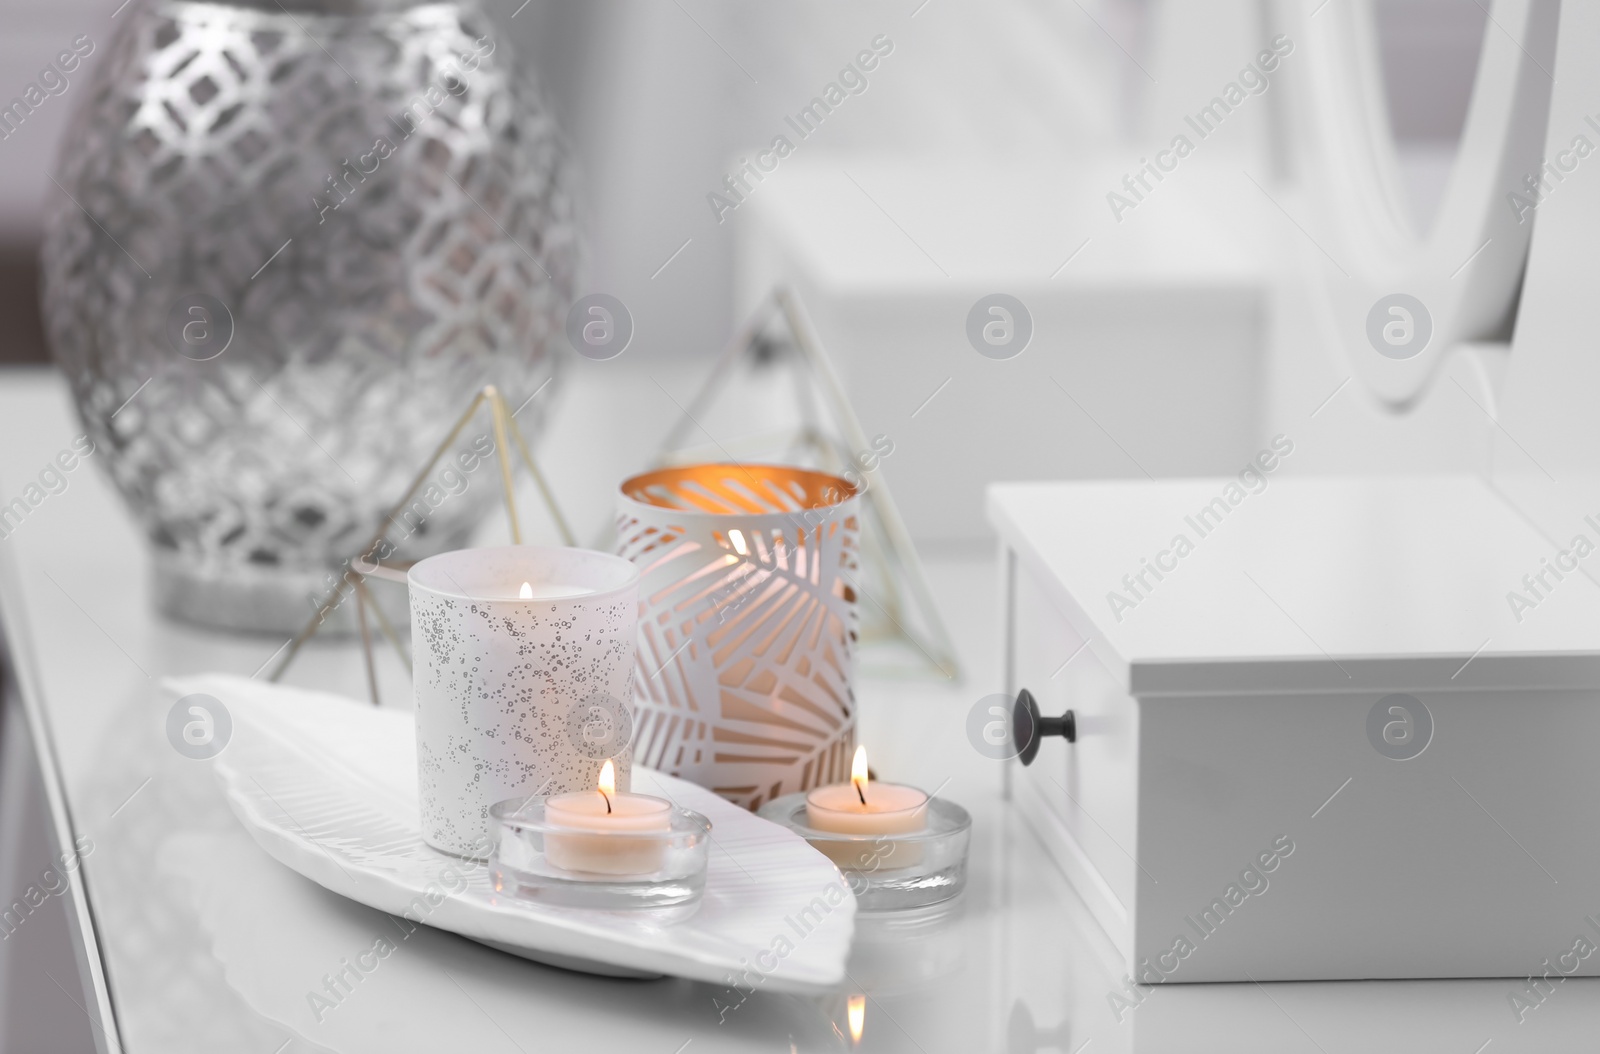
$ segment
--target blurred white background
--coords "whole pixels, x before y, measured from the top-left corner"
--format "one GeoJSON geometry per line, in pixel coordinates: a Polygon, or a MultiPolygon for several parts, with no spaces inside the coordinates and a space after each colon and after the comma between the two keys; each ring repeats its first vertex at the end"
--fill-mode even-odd
{"type": "MultiPolygon", "coordinates": [[[[488,0],[486,7],[536,74],[583,163],[591,250],[588,286],[620,295],[640,320],[641,351],[706,356],[722,345],[734,322],[734,222],[716,223],[705,195],[720,186],[731,159],[784,131],[783,118],[809,101],[873,37],[886,33],[897,46],[862,93],[829,119],[803,148],[1026,163],[1097,158],[1110,152],[1131,168],[1139,145],[1152,135],[1164,140],[1171,115],[1192,108],[1202,85],[1214,92],[1212,68],[1233,68],[1256,46],[1266,5],[1249,0],[1202,0],[1177,6],[1193,10],[1185,24],[1214,30],[1212,39],[1151,39],[1154,0],[965,0],[757,3],[729,0],[488,0]],[[1217,38],[1246,33],[1233,51],[1217,54],[1217,38]],[[688,248],[652,281],[652,275],[688,240],[688,248]]],[[[1423,201],[1436,197],[1463,114],[1485,15],[1471,0],[1386,0],[1378,4],[1394,129],[1423,201]]],[[[31,257],[66,117],[95,61],[89,58],[66,96],[43,107],[0,147],[0,300],[13,320],[26,311],[31,257]]],[[[9,98],[67,41],[83,33],[102,44],[111,37],[119,0],[5,0],[0,46],[0,99],[9,98]]],[[[26,327],[0,337],[8,360],[37,358],[37,330],[26,327]]]]}

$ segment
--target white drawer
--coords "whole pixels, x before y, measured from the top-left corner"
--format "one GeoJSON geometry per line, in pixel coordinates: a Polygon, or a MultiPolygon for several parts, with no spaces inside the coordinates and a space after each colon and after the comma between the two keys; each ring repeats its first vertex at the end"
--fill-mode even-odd
{"type": "MultiPolygon", "coordinates": [[[[1409,633],[1468,632],[1476,646],[1424,648],[1383,608],[1445,603],[1457,609],[1516,583],[1518,567],[1536,567],[1547,542],[1517,521],[1514,530],[1470,483],[1419,489],[1413,514],[1404,487],[1381,488],[1346,506],[1391,528],[1390,534],[1440,541],[1430,525],[1394,532],[1393,516],[1451,516],[1490,532],[1435,554],[1457,578],[1481,579],[1493,589],[1453,582],[1458,595],[1404,600],[1406,560],[1427,562],[1421,551],[1386,552],[1375,572],[1332,544],[1311,551],[1331,566],[1297,580],[1267,537],[1298,521],[1301,496],[1319,510],[1335,508],[1346,484],[1303,481],[1172,574],[1119,623],[1104,594],[1125,568],[1138,566],[1148,522],[1176,489],[1174,509],[1196,507],[1220,482],[1050,485],[1060,492],[1041,504],[1043,485],[1000,485],[991,492],[990,512],[1000,530],[1007,604],[1006,666],[1009,693],[1027,688],[1046,717],[1074,711],[1077,737],[1040,740],[1036,758],[1008,773],[1014,803],[1128,961],[1134,979],[1149,982],[1464,977],[1533,977],[1508,988],[1508,1006],[1537,1005],[1562,975],[1600,975],[1600,782],[1593,778],[1592,744],[1600,740],[1600,648],[1551,639],[1558,632],[1600,636],[1600,594],[1587,582],[1564,594],[1572,608],[1551,621],[1544,641],[1514,634],[1517,623],[1414,628],[1409,633]],[[1373,585],[1372,602],[1354,607],[1383,630],[1335,628],[1354,620],[1338,607],[1373,585]],[[1256,606],[1229,589],[1236,576],[1260,599],[1263,579],[1283,598],[1256,606]],[[1087,522],[1126,517],[1122,531],[1087,522]]],[[[1330,532],[1359,536],[1358,523],[1328,524],[1330,532]]]]}
{"type": "MultiPolygon", "coordinates": [[[[1081,636],[1047,598],[1034,575],[1016,572],[1011,602],[1013,634],[1009,667],[1014,672],[1007,694],[1029,688],[1043,713],[1056,716],[1070,708],[1075,712],[1078,740],[1070,746],[1061,740],[1043,743],[1035,761],[1012,782],[1013,798],[1126,959],[1132,955],[1131,924],[1136,895],[1135,873],[1138,709],[1132,698],[1122,691],[1081,636]]],[[[1015,556],[1008,549],[1002,567],[1016,567],[1015,556]]]]}

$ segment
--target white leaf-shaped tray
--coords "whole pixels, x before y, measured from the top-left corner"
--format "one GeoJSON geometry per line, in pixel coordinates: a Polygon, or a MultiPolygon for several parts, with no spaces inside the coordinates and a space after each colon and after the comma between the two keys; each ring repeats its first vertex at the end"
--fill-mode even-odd
{"type": "Polygon", "coordinates": [[[221,700],[231,717],[232,735],[213,763],[233,812],[265,852],[307,878],[345,897],[551,965],[614,976],[673,975],[721,984],[759,968],[765,989],[805,993],[822,992],[842,981],[854,926],[855,904],[834,865],[794,834],[733,805],[699,786],[649,770],[634,768],[633,789],[668,798],[711,819],[713,838],[704,895],[697,912],[685,921],[665,924],[618,913],[550,907],[494,893],[486,867],[432,850],[420,838],[413,722],[407,713],[377,709],[337,695],[270,684],[230,675],[212,674],[165,681],[180,696],[201,692],[221,700]],[[788,920],[804,908],[806,923],[799,930],[788,920]]]}

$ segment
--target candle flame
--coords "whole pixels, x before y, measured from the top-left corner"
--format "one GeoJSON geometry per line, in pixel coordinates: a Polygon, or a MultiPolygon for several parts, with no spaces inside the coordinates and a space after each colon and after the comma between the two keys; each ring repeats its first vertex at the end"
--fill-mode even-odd
{"type": "Polygon", "coordinates": [[[532,599],[533,593],[530,582],[524,581],[519,589],[519,599],[532,599]]]}
{"type": "Polygon", "coordinates": [[[742,556],[748,554],[747,544],[741,531],[737,529],[730,529],[727,533],[730,541],[733,547],[738,554],[742,556]]]}
{"type": "Polygon", "coordinates": [[[859,1043],[864,1029],[865,995],[852,995],[848,999],[847,1008],[848,1025],[853,1045],[859,1043]]]}
{"type": "Polygon", "coordinates": [[[613,762],[608,759],[604,764],[599,776],[597,790],[605,800],[607,815],[613,813],[612,800],[615,793],[615,770],[613,762]]]}
{"type": "Polygon", "coordinates": [[[865,803],[865,790],[868,779],[868,765],[866,751],[864,745],[858,745],[853,758],[852,764],[851,781],[861,799],[863,806],[865,803]]]}

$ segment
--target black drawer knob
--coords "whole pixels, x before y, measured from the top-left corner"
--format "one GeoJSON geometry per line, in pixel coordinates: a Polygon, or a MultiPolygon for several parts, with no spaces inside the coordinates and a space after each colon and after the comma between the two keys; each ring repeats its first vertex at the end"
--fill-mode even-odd
{"type": "Polygon", "coordinates": [[[1024,766],[1031,764],[1038,752],[1041,740],[1048,736],[1062,736],[1069,742],[1076,742],[1076,727],[1074,710],[1069,709],[1061,717],[1042,717],[1035,699],[1029,690],[1023,689],[1018,693],[1013,710],[1013,743],[1018,751],[1018,757],[1024,766]]]}

